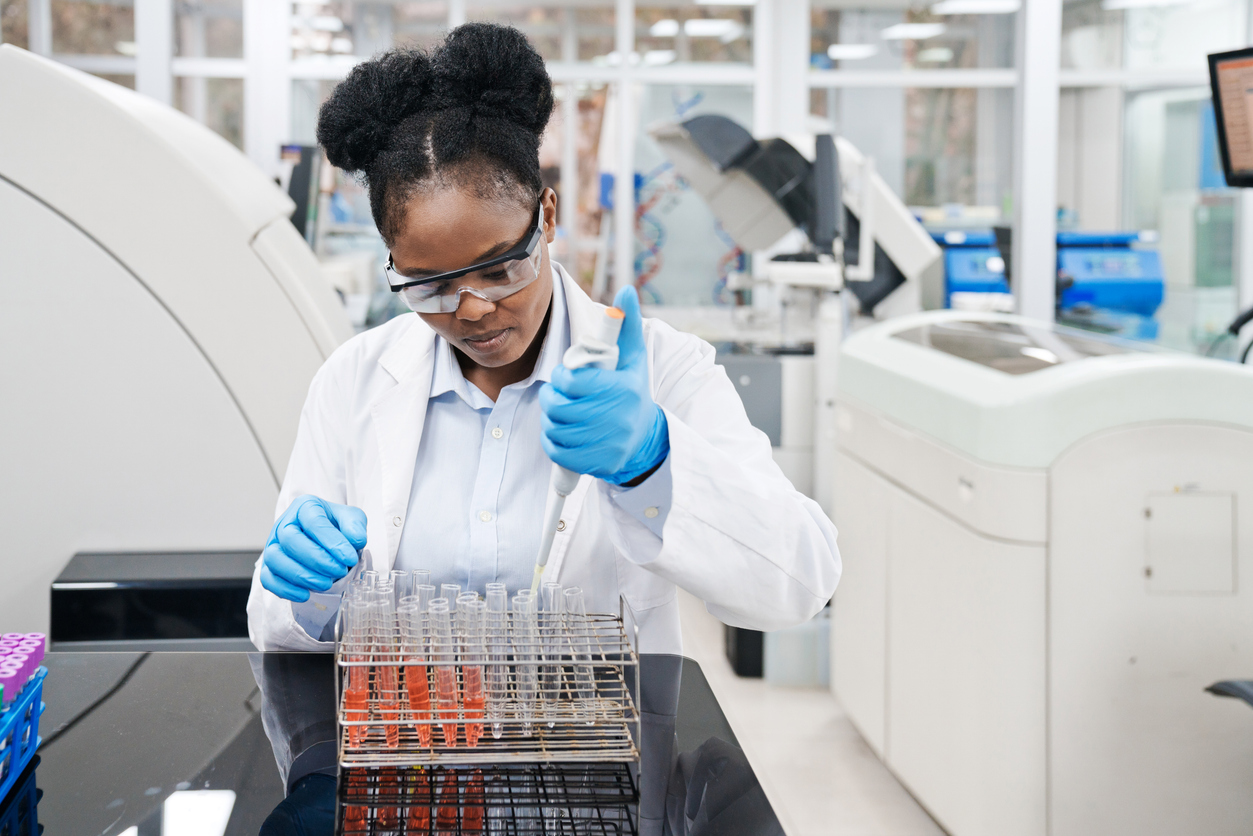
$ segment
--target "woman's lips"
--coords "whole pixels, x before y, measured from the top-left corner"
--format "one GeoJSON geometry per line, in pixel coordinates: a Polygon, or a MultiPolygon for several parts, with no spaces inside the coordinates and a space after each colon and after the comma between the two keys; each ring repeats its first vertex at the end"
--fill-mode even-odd
{"type": "Polygon", "coordinates": [[[501,347],[506,339],[510,329],[503,329],[477,337],[465,337],[464,340],[468,347],[479,353],[489,353],[501,347]]]}

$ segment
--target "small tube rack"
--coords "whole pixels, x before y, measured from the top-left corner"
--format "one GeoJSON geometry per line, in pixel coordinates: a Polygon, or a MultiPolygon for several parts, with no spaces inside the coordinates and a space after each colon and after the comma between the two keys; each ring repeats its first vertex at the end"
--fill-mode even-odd
{"type": "Polygon", "coordinates": [[[42,697],[42,687],[48,672],[45,667],[40,666],[22,686],[15,699],[4,706],[5,710],[0,715],[0,799],[4,798],[35,754],[41,740],[39,733],[39,721],[45,707],[42,697]]]}
{"type": "Polygon", "coordinates": [[[342,619],[336,631],[338,758],[342,769],[430,766],[638,763],[639,715],[631,693],[638,693],[638,656],[625,631],[623,617],[605,614],[541,613],[527,624],[515,624],[515,614],[505,612],[509,647],[467,659],[427,648],[418,654],[404,651],[399,630],[383,619],[354,636],[344,636],[342,619]],[[467,668],[481,668],[471,675],[487,682],[484,708],[467,709],[465,700],[458,699],[452,711],[436,700],[441,671],[452,670],[458,696],[466,693],[467,668]],[[411,683],[426,682],[427,707],[410,704],[411,683]],[[476,743],[470,746],[466,726],[478,727],[476,743]],[[447,727],[455,728],[452,746],[447,738],[447,727]]]}

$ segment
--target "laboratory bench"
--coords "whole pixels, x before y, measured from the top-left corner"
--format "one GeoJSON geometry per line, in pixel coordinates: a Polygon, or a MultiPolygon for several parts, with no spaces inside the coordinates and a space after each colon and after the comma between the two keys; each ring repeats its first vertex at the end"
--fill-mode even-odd
{"type": "MultiPolygon", "coordinates": [[[[178,836],[188,815],[213,834],[330,834],[337,831],[332,800],[337,782],[334,659],[331,654],[208,652],[52,652],[47,656],[40,749],[35,760],[0,807],[1,822],[15,803],[29,804],[32,776],[38,791],[37,819],[44,832],[72,836],[178,836]]],[[[641,765],[632,777],[640,796],[633,823],[620,832],[767,836],[783,832],[698,664],[684,657],[645,654],[640,657],[641,765]]],[[[573,828],[565,821],[560,833],[603,832],[573,828]]]]}

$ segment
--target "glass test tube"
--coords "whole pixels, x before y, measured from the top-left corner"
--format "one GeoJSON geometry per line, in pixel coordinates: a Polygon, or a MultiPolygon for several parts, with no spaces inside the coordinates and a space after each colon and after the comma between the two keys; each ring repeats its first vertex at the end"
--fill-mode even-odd
{"type": "Polygon", "coordinates": [[[503,584],[488,584],[486,605],[487,611],[487,639],[490,663],[487,669],[487,694],[486,715],[490,722],[494,739],[500,739],[503,734],[503,721],[508,695],[508,681],[509,677],[508,658],[509,653],[508,634],[507,592],[503,584]]]}
{"type": "Polygon", "coordinates": [[[449,747],[456,747],[458,726],[457,719],[458,707],[454,641],[452,633],[452,620],[447,599],[437,598],[430,602],[429,611],[431,622],[431,658],[435,663],[436,698],[445,744],[449,747]]]}
{"type": "Polygon", "coordinates": [[[595,700],[595,690],[592,667],[592,637],[589,622],[587,618],[583,593],[580,587],[573,587],[564,591],[566,610],[567,637],[570,643],[574,664],[574,678],[580,701],[580,714],[590,726],[594,722],[595,700]]]}
{"type": "Polygon", "coordinates": [[[475,747],[482,733],[485,701],[485,691],[483,677],[483,664],[486,660],[485,630],[486,626],[486,603],[475,596],[471,598],[464,597],[459,603],[458,619],[463,625],[461,639],[461,661],[466,741],[468,746],[475,747]]]}
{"type": "MultiPolygon", "coordinates": [[[[347,720],[351,722],[362,722],[367,718],[368,695],[368,668],[363,663],[368,660],[367,635],[365,604],[359,590],[352,590],[342,603],[344,624],[343,634],[346,646],[345,653],[348,662],[347,681],[344,696],[347,720]]],[[[364,726],[348,725],[349,747],[356,747],[360,745],[365,730],[364,726]]]]}
{"type": "Polygon", "coordinates": [[[412,595],[413,576],[410,572],[403,570],[392,570],[390,576],[395,588],[395,598],[397,603],[405,597],[412,595]]]}
{"type": "Polygon", "coordinates": [[[387,748],[398,748],[400,725],[400,693],[398,655],[399,649],[397,622],[394,599],[395,587],[391,577],[377,581],[376,597],[372,610],[374,618],[373,653],[375,682],[384,728],[387,748]]]}
{"type": "MultiPolygon", "coordinates": [[[[424,658],[427,663],[425,670],[427,676],[428,692],[428,707],[433,696],[430,691],[430,679],[433,672],[431,663],[433,651],[433,639],[432,622],[429,610],[430,603],[437,597],[437,589],[428,583],[414,585],[414,589],[421,621],[421,630],[424,652],[424,658]]],[[[427,725],[424,742],[424,746],[431,742],[433,726],[427,725]]],[[[428,713],[427,717],[432,719],[434,715],[428,713]]]]}
{"type": "Polygon", "coordinates": [[[547,581],[541,588],[541,602],[542,612],[540,624],[544,664],[540,672],[540,688],[543,701],[544,713],[548,720],[548,727],[553,728],[559,711],[562,673],[562,652],[564,600],[561,584],[547,581]]]}
{"type": "Polygon", "coordinates": [[[459,584],[452,584],[446,583],[441,585],[440,590],[440,597],[445,598],[449,604],[450,612],[455,612],[457,600],[461,593],[459,584]]]}
{"type": "Polygon", "coordinates": [[[435,828],[436,834],[445,832],[454,833],[459,829],[459,803],[456,770],[445,768],[439,794],[435,828]]]}
{"type": "Polygon", "coordinates": [[[462,797],[462,834],[482,834],[484,827],[485,802],[484,781],[481,769],[474,769],[470,774],[468,783],[462,797]]]}
{"type": "Polygon", "coordinates": [[[423,626],[423,613],[419,608],[417,596],[410,596],[410,600],[400,606],[398,616],[402,631],[402,651],[404,664],[404,677],[411,719],[421,747],[430,745],[431,725],[427,722],[430,718],[429,670],[426,664],[426,651],[423,626]]]}
{"type": "Polygon", "coordinates": [[[433,790],[428,780],[428,774],[426,769],[418,769],[413,776],[414,787],[410,795],[406,822],[408,834],[426,834],[430,828],[430,814],[431,794],[433,790]]]}
{"type": "Polygon", "coordinates": [[[529,738],[532,734],[532,725],[535,715],[535,702],[538,682],[537,659],[539,652],[539,636],[534,597],[518,592],[512,600],[513,618],[513,634],[512,638],[519,719],[523,720],[523,735],[529,738]]]}

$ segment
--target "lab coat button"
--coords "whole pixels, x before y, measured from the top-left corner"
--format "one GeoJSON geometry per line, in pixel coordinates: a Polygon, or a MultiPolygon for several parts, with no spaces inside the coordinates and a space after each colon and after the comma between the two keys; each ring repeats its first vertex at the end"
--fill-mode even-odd
{"type": "Polygon", "coordinates": [[[502,438],[503,432],[501,428],[497,427],[492,430],[492,434],[493,438],[498,439],[502,438]]]}
{"type": "Polygon", "coordinates": [[[652,519],[657,517],[659,513],[659,509],[654,506],[650,506],[645,509],[644,512],[645,517],[652,519]]]}
{"type": "Polygon", "coordinates": [[[399,528],[402,524],[402,517],[396,515],[393,519],[393,525],[399,528]]]}
{"type": "Polygon", "coordinates": [[[566,527],[566,523],[564,519],[559,519],[556,528],[558,532],[564,531],[566,527]]]}
{"type": "Polygon", "coordinates": [[[486,523],[491,521],[493,515],[488,511],[484,510],[479,512],[479,517],[482,522],[486,523]]]}

